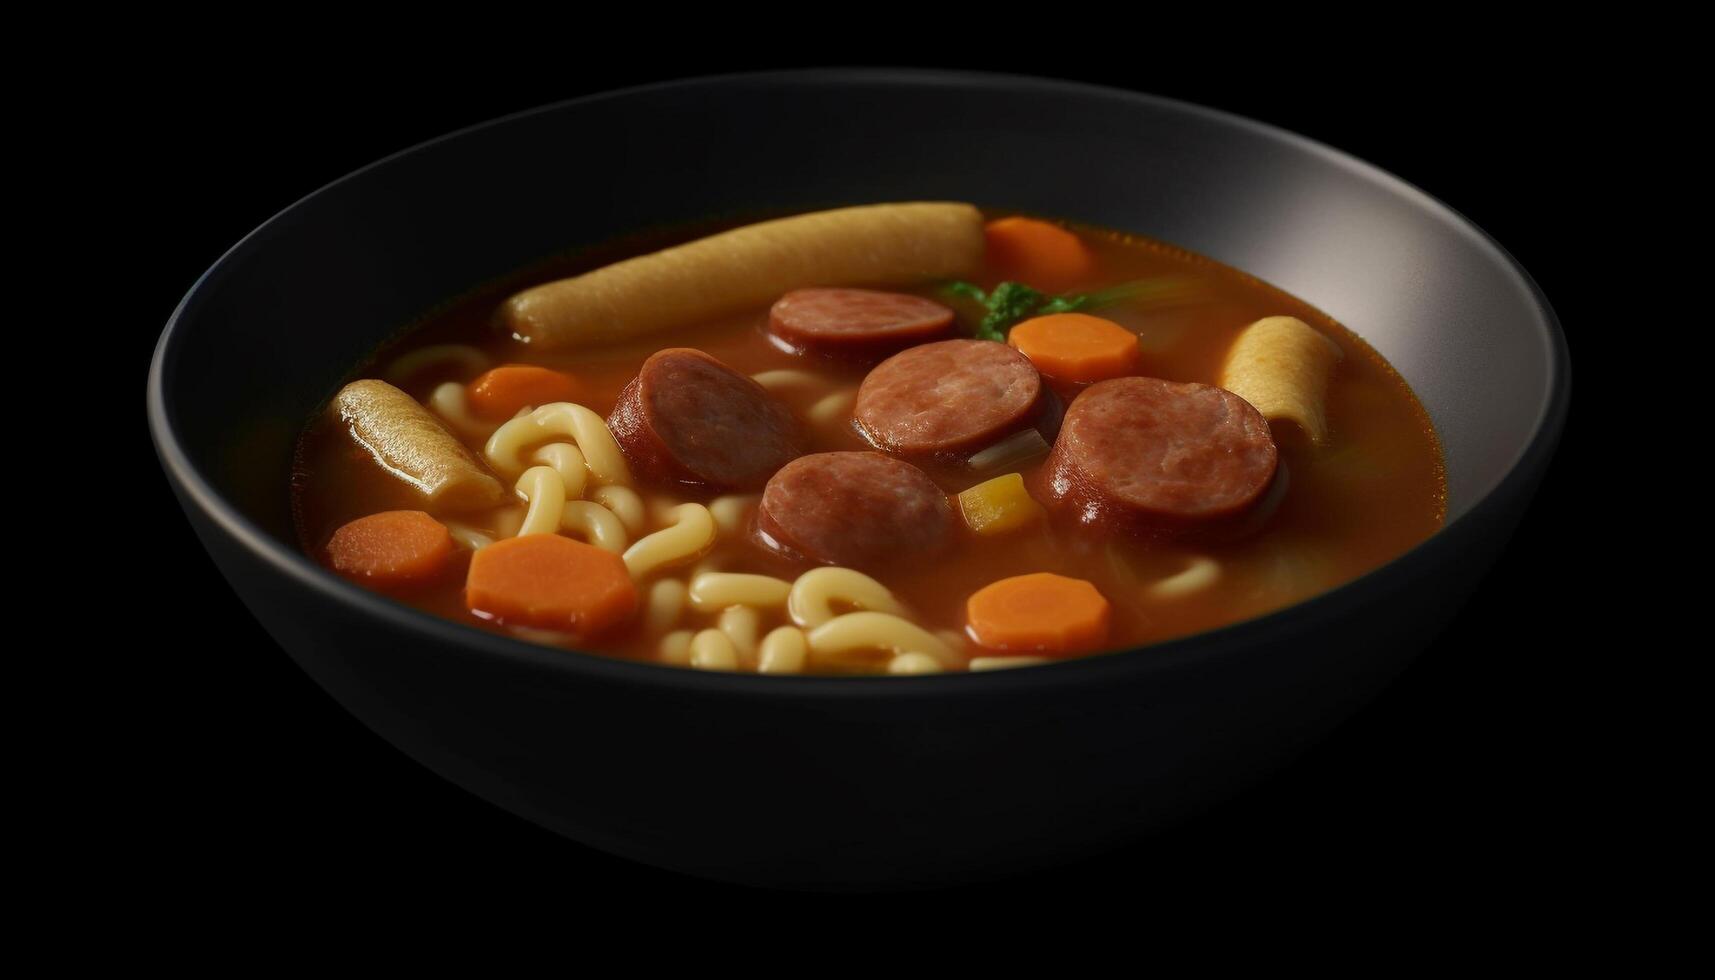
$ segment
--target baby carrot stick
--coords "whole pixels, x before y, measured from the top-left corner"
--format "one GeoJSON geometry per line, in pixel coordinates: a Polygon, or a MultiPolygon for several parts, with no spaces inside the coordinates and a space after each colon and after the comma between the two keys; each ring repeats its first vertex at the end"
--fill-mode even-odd
{"type": "Polygon", "coordinates": [[[446,569],[455,546],[446,527],[422,511],[388,511],[356,519],[335,531],[327,547],[328,558],[335,571],[348,578],[379,588],[398,588],[428,583],[446,569]]]}
{"type": "Polygon", "coordinates": [[[1035,651],[1052,655],[1063,655],[1088,652],[1098,649],[1106,642],[1111,613],[1109,604],[1090,582],[1049,573],[1036,573],[999,580],[972,594],[967,602],[968,633],[981,646],[992,650],[1035,651]]]}
{"type": "Polygon", "coordinates": [[[466,606],[479,615],[509,624],[572,632],[588,637],[605,631],[629,619],[639,605],[638,593],[620,555],[556,534],[532,534],[500,541],[474,553],[466,582],[466,606]]]}
{"type": "Polygon", "coordinates": [[[1076,383],[1089,383],[1136,374],[1142,366],[1137,336],[1112,321],[1081,313],[1060,313],[1033,318],[1015,326],[1008,335],[1008,343],[1024,354],[1043,374],[1056,379],[1076,383]]]}
{"type": "Polygon", "coordinates": [[[1020,281],[1045,292],[1060,293],[1079,285],[1094,273],[1095,258],[1087,246],[1072,232],[1044,221],[1020,217],[1007,217],[988,222],[985,227],[986,261],[990,269],[1002,279],[1020,281]]]}
{"type": "Polygon", "coordinates": [[[479,416],[492,420],[509,420],[525,407],[537,407],[554,402],[577,401],[581,396],[580,388],[573,378],[561,372],[534,365],[509,364],[491,369],[469,383],[467,387],[467,396],[470,407],[479,416]]]}

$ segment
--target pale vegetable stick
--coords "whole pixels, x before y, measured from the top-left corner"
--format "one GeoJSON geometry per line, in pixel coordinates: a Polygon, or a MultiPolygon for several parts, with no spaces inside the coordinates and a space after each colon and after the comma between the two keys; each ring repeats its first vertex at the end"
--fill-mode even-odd
{"type": "Polygon", "coordinates": [[[1269,420],[1289,420],[1301,427],[1316,445],[1325,444],[1329,438],[1324,403],[1329,376],[1343,354],[1335,343],[1300,320],[1286,315],[1258,319],[1241,333],[1229,353],[1219,386],[1242,397],[1269,420]]]}
{"type": "Polygon", "coordinates": [[[506,496],[502,487],[477,458],[435,416],[400,389],[379,380],[359,380],[346,385],[333,399],[333,409],[348,427],[354,439],[371,452],[378,463],[395,476],[415,488],[428,501],[446,509],[458,510],[497,506],[506,496]]]}
{"type": "Polygon", "coordinates": [[[981,214],[970,204],[925,202],[867,205],[805,214],[749,225],[527,290],[508,298],[501,312],[505,325],[519,338],[544,349],[588,346],[631,338],[668,327],[771,303],[790,290],[815,286],[910,284],[938,279],[975,277],[982,269],[985,245],[981,214]]]}

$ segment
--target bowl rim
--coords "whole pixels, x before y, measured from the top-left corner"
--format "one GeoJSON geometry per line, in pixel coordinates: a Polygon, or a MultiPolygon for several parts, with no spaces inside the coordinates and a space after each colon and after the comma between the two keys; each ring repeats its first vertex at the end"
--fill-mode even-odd
{"type": "Polygon", "coordinates": [[[1197,668],[1243,653],[1272,636],[1313,628],[1392,590],[1481,530],[1485,517],[1504,508],[1503,500],[1532,491],[1557,446],[1568,413],[1571,380],[1569,350],[1557,316],[1536,281],[1508,251],[1463,214],[1406,181],[1342,151],[1271,124],[1181,100],[1100,85],[1019,74],[940,69],[855,67],[799,69],[705,75],[616,89],[533,107],[455,130],[378,159],[307,193],[248,232],[195,280],[167,320],[151,357],[146,399],[149,429],[163,470],[186,508],[196,507],[218,530],[275,572],[324,598],[403,631],[509,664],[612,683],[711,692],[738,697],[930,697],[1002,694],[1025,687],[1054,689],[1084,686],[1140,671],[1162,675],[1197,668]],[[757,82],[956,87],[996,91],[1035,91],[1117,101],[1197,118],[1289,144],[1408,199],[1492,253],[1535,303],[1549,358],[1547,395],[1526,441],[1503,473],[1478,494],[1468,509],[1409,550],[1351,580],[1281,609],[1187,636],[1020,669],[902,676],[766,675],[704,671],[536,644],[443,618],[347,582],[263,530],[220,495],[193,464],[179,440],[167,408],[165,377],[178,353],[179,325],[197,312],[209,286],[229,273],[239,259],[260,247],[298,209],[332,189],[426,149],[520,120],[577,106],[666,90],[708,88],[757,82]]]}

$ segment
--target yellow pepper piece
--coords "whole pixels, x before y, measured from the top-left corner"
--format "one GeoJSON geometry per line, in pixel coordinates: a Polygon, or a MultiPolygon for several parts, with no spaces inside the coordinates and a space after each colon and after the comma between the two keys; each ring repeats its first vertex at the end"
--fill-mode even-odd
{"type": "Polygon", "coordinates": [[[994,535],[1012,531],[1042,517],[1045,511],[1027,492],[1021,474],[1015,472],[996,477],[968,489],[958,495],[960,511],[966,523],[974,532],[984,535],[994,535]]]}

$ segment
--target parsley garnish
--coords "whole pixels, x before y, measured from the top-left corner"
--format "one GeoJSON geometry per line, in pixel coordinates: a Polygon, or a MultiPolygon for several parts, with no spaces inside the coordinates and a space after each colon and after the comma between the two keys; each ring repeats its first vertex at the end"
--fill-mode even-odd
{"type": "Polygon", "coordinates": [[[970,282],[951,281],[942,288],[947,295],[975,300],[986,311],[975,331],[977,339],[1004,341],[1010,328],[1018,322],[1035,316],[1095,309],[1133,300],[1143,300],[1162,305],[1183,301],[1195,294],[1191,283],[1174,277],[1139,280],[1085,294],[1049,295],[1025,284],[1011,281],[1003,282],[987,293],[970,282]]]}

